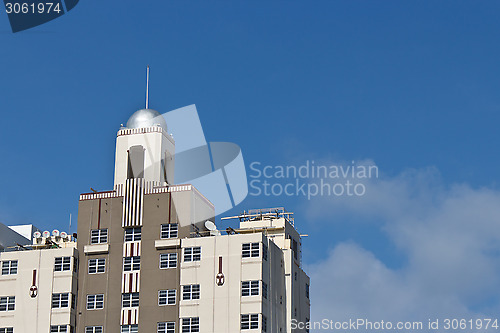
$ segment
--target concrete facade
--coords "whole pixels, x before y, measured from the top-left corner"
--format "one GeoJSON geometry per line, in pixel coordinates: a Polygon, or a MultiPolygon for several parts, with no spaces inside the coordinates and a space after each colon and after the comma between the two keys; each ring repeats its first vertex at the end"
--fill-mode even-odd
{"type": "Polygon", "coordinates": [[[3,268],[0,277],[0,328],[12,328],[12,332],[20,333],[25,332],[41,333],[52,332],[73,332],[76,322],[76,307],[78,254],[76,250],[76,243],[67,238],[57,237],[40,238],[35,239],[32,246],[26,246],[15,251],[0,252],[0,260],[3,268]],[[5,310],[5,298],[10,305],[5,310]]]}
{"type": "MultiPolygon", "coordinates": [[[[214,209],[190,186],[164,186],[165,193],[144,194],[142,226],[122,227],[123,207],[123,196],[114,197],[81,199],[79,207],[78,224],[78,250],[82,255],[79,271],[79,303],[78,332],[85,332],[85,327],[102,326],[107,330],[120,332],[121,326],[138,325],[138,330],[156,332],[158,321],[175,322],[178,327],[178,306],[158,306],[158,291],[175,289],[178,296],[179,292],[180,271],[177,264],[174,268],[160,269],[160,254],[177,253],[176,263],[181,259],[180,239],[195,236],[205,230],[202,222],[197,222],[195,214],[187,214],[204,203],[207,210],[214,209]],[[104,308],[97,310],[86,310],[87,295],[100,295],[104,295],[104,308]],[[122,294],[139,293],[139,306],[122,307],[122,294]],[[105,259],[105,269],[103,273],[89,274],[89,262],[94,259],[105,259]],[[173,238],[161,238],[162,225],[177,225],[177,236],[173,238]],[[106,230],[107,242],[92,244],[92,230],[106,230]],[[131,257],[137,257],[141,268],[124,271],[124,261],[131,257]],[[140,240],[126,240],[125,236],[128,229],[141,229],[140,240]],[[180,209],[184,214],[177,214],[180,209]]],[[[100,197],[99,193],[92,196],[100,197]]]]}

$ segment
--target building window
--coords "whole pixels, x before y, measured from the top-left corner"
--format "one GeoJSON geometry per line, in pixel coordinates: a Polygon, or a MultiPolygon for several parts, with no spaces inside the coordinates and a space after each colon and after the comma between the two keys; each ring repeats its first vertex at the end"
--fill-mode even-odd
{"type": "Polygon", "coordinates": [[[182,318],[182,332],[185,333],[191,333],[200,332],[200,324],[199,317],[193,317],[189,318],[182,318]]]}
{"type": "Polygon", "coordinates": [[[108,229],[97,229],[95,230],[91,230],[91,244],[100,244],[107,243],[108,241],[108,229]]]}
{"type": "Polygon", "coordinates": [[[75,294],[71,294],[71,307],[72,309],[76,309],[76,296],[75,294]]]}
{"type": "Polygon", "coordinates": [[[135,228],[129,228],[125,229],[125,236],[124,241],[127,242],[136,241],[140,241],[141,239],[141,228],[139,227],[135,228]]]}
{"type": "Polygon", "coordinates": [[[175,333],[175,322],[159,322],[157,326],[157,333],[175,333]]]}
{"type": "Polygon", "coordinates": [[[71,269],[71,257],[56,257],[55,260],[54,271],[58,272],[65,271],[70,271],[71,269]]]}
{"type": "Polygon", "coordinates": [[[2,261],[2,275],[13,275],[17,274],[18,265],[18,261],[16,260],[11,260],[7,261],[2,261]]]}
{"type": "Polygon", "coordinates": [[[140,270],[140,256],[135,256],[133,257],[124,257],[123,266],[123,271],[127,272],[130,271],[135,271],[140,270]]]}
{"type": "Polygon", "coordinates": [[[201,247],[191,247],[187,248],[184,248],[184,262],[200,261],[201,259],[201,247]]]}
{"type": "Polygon", "coordinates": [[[244,258],[255,257],[259,257],[259,243],[245,243],[243,244],[242,245],[242,257],[244,258]]]}
{"type": "Polygon", "coordinates": [[[176,301],[176,289],[172,289],[170,290],[160,290],[158,293],[158,303],[160,306],[167,305],[175,305],[176,301]]]}
{"type": "Polygon", "coordinates": [[[268,259],[268,249],[267,245],[263,244],[262,243],[263,258],[266,262],[268,259]]]}
{"type": "MultiPolygon", "coordinates": [[[[52,325],[50,328],[50,333],[55,333],[68,332],[68,325],[52,325]]],[[[70,329],[69,331],[71,332],[72,330],[70,329]]]]}
{"type": "Polygon", "coordinates": [[[165,254],[160,254],[160,262],[159,266],[161,270],[162,269],[175,268],[177,265],[177,253],[163,253],[165,254]]]}
{"type": "Polygon", "coordinates": [[[0,297],[0,311],[14,311],[15,309],[15,296],[9,296],[5,297],[0,297]]]}
{"type": "Polygon", "coordinates": [[[262,330],[263,332],[267,332],[267,317],[263,315],[262,316],[262,330]]]}
{"type": "Polygon", "coordinates": [[[13,327],[7,327],[3,328],[0,328],[0,333],[13,333],[14,331],[13,327]]]}
{"type": "Polygon", "coordinates": [[[268,289],[267,282],[266,284],[263,280],[262,283],[262,294],[263,298],[267,299],[268,297],[268,289]]]}
{"type": "Polygon", "coordinates": [[[88,273],[90,274],[94,274],[105,273],[105,267],[106,259],[104,258],[98,258],[94,259],[89,259],[88,264],[88,273]]]}
{"type": "Polygon", "coordinates": [[[121,333],[138,333],[138,325],[122,325],[121,328],[121,333]]]}
{"type": "Polygon", "coordinates": [[[103,326],[87,326],[85,329],[85,333],[103,333],[103,326]]]}
{"type": "Polygon", "coordinates": [[[162,224],[161,227],[161,231],[160,238],[162,239],[177,238],[178,236],[178,224],[174,223],[170,223],[172,224],[162,224]]]}
{"type": "Polygon", "coordinates": [[[65,308],[69,307],[69,293],[54,293],[56,294],[52,294],[52,308],[65,308]]]}
{"type": "Polygon", "coordinates": [[[259,295],[259,281],[257,280],[253,280],[255,281],[242,281],[241,297],[242,296],[252,296],[259,295]]]}
{"type": "Polygon", "coordinates": [[[306,283],[305,288],[306,296],[309,300],[309,284],[306,283]]]}
{"type": "Polygon", "coordinates": [[[139,305],[139,293],[125,293],[123,294],[122,295],[122,308],[134,307],[138,307],[139,305]]]}
{"type": "Polygon", "coordinates": [[[87,295],[87,310],[91,310],[102,309],[104,308],[104,295],[102,294],[99,294],[95,295],[87,295]]]}
{"type": "Polygon", "coordinates": [[[243,330],[254,329],[258,329],[259,325],[259,315],[257,314],[244,314],[242,315],[241,316],[241,329],[243,330]]]}
{"type": "Polygon", "coordinates": [[[183,286],[183,300],[189,300],[200,299],[200,286],[199,284],[196,284],[192,285],[187,285],[183,286]]]}

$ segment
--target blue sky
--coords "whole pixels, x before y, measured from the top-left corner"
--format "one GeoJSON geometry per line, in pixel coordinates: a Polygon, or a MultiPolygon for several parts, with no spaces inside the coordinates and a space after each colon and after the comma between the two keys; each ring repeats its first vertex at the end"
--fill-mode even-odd
{"type": "MultiPolygon", "coordinates": [[[[12,35],[5,12],[0,13],[0,37],[2,44],[0,75],[0,105],[2,112],[0,183],[0,221],[7,224],[32,223],[42,228],[67,229],[68,214],[77,215],[78,195],[92,187],[104,191],[112,188],[115,136],[120,124],[144,104],[145,66],[151,65],[150,104],[161,113],[191,104],[196,104],[208,141],[229,141],[240,145],[247,166],[254,161],[272,165],[296,163],[310,159],[331,163],[345,161],[373,161],[379,168],[384,187],[375,182],[372,193],[386,193],[386,188],[397,188],[408,201],[400,202],[394,197],[391,205],[407,205],[413,209],[435,207],[424,216],[430,216],[457,195],[455,189],[462,186],[477,194],[487,190],[496,199],[498,185],[500,90],[499,2],[436,1],[403,2],[402,1],[218,1],[106,2],[82,1],[68,14],[40,27],[12,35]],[[424,202],[427,197],[436,198],[428,205],[424,202]]],[[[346,248],[356,255],[366,254],[390,271],[408,268],[415,252],[403,250],[389,220],[400,221],[403,214],[387,214],[392,201],[376,204],[387,209],[384,214],[375,212],[372,205],[341,200],[344,205],[321,200],[281,197],[249,197],[228,215],[250,208],[281,206],[296,212],[296,222],[301,232],[310,234],[304,242],[304,261],[319,265],[325,260],[337,260],[346,248]]],[[[466,301],[462,302],[466,308],[483,308],[489,301],[466,301]]]]}

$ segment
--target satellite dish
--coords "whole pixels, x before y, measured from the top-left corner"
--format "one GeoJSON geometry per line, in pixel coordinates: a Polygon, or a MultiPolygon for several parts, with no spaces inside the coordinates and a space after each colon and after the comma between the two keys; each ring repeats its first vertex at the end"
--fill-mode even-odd
{"type": "Polygon", "coordinates": [[[41,231],[36,231],[33,233],[33,237],[35,238],[39,238],[43,235],[39,232],[41,231]]]}
{"type": "Polygon", "coordinates": [[[55,229],[52,231],[52,236],[57,237],[61,234],[60,233],[59,230],[55,229]]]}
{"type": "Polygon", "coordinates": [[[65,232],[61,232],[60,235],[62,238],[67,238],[68,234],[65,232]]]}
{"type": "Polygon", "coordinates": [[[205,222],[205,226],[208,230],[213,231],[217,230],[217,229],[216,225],[212,222],[208,220],[205,222]]]}
{"type": "Polygon", "coordinates": [[[44,231],[42,234],[43,237],[46,238],[50,236],[50,232],[48,231],[44,231]]]}

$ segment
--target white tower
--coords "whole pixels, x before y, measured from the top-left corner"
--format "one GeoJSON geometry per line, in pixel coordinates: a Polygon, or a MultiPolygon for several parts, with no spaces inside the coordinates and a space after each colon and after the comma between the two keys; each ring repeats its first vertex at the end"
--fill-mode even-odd
{"type": "Polygon", "coordinates": [[[148,182],[153,182],[159,185],[172,184],[174,177],[174,165],[175,143],[171,135],[167,134],[167,125],[164,119],[160,113],[151,109],[141,109],[134,113],[128,121],[126,127],[119,130],[117,135],[116,148],[114,186],[125,184],[127,179],[141,178],[148,182]]]}

